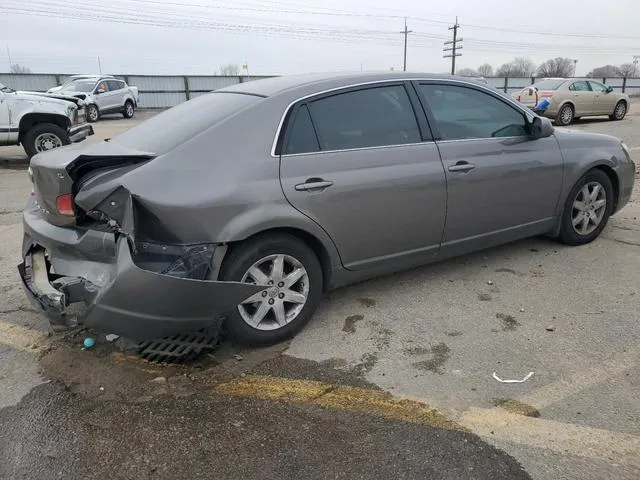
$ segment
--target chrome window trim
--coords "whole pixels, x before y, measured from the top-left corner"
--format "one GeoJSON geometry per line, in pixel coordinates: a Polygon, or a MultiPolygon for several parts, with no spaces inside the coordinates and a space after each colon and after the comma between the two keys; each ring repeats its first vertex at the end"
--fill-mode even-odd
{"type": "MultiPolygon", "coordinates": [[[[272,158],[280,158],[275,152],[285,119],[293,106],[297,103],[313,97],[320,96],[329,93],[352,88],[357,87],[387,83],[420,82],[426,81],[442,83],[448,83],[468,86],[476,88],[477,90],[495,93],[494,89],[486,86],[454,78],[450,79],[446,79],[423,77],[415,78],[398,78],[370,81],[351,84],[324,90],[300,97],[288,104],[283,113],[277,127],[270,153],[272,158]]],[[[412,145],[421,145],[429,143],[434,143],[458,141],[487,140],[511,138],[521,138],[520,136],[515,137],[483,137],[475,139],[443,140],[432,140],[414,143],[355,148],[349,149],[341,149],[326,151],[308,152],[297,154],[280,155],[283,157],[288,157],[324,153],[332,153],[348,151],[374,149],[396,147],[412,145]]],[[[532,115],[519,105],[512,99],[505,95],[504,98],[513,107],[520,112],[528,119],[533,118],[532,115]]]]}

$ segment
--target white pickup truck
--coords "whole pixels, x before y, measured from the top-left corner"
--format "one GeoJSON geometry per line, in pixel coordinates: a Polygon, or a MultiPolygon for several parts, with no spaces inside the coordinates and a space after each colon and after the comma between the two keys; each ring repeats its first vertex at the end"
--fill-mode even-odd
{"type": "Polygon", "coordinates": [[[17,145],[21,144],[29,158],[40,152],[83,140],[88,136],[93,134],[93,127],[86,123],[84,102],[78,98],[29,92],[17,92],[0,83],[0,146],[17,145]]]}

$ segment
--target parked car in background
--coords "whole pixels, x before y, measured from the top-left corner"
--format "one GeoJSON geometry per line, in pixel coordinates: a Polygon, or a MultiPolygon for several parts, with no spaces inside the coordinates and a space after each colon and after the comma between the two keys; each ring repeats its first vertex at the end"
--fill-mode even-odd
{"type": "Polygon", "coordinates": [[[85,122],[85,111],[83,101],[77,98],[26,92],[16,92],[0,83],[0,146],[17,145],[21,144],[29,158],[38,153],[72,143],[82,141],[88,136],[93,134],[93,128],[85,122]]]}
{"type": "Polygon", "coordinates": [[[557,125],[568,125],[573,121],[583,116],[596,116],[607,115],[612,120],[622,120],[628,111],[630,104],[629,96],[621,92],[615,92],[612,87],[593,80],[563,79],[554,79],[550,78],[539,81],[512,94],[512,98],[533,109],[544,99],[545,108],[537,110],[538,114],[554,120],[557,125]]]}
{"type": "Polygon", "coordinates": [[[61,85],[54,87],[51,88],[47,90],[47,93],[54,93],[58,92],[68,83],[75,80],[93,78],[99,77],[98,75],[92,74],[80,74],[78,75],[73,75],[69,76],[65,82],[61,85]]]}
{"type": "Polygon", "coordinates": [[[88,122],[97,122],[101,115],[113,113],[121,113],[125,118],[129,118],[133,117],[138,104],[139,91],[137,87],[128,86],[125,81],[111,76],[97,76],[93,77],[73,80],[64,84],[58,93],[72,96],[83,99],[86,104],[87,116],[88,122]]]}
{"type": "Polygon", "coordinates": [[[32,159],[34,191],[24,211],[23,263],[18,268],[31,297],[47,312],[54,326],[79,324],[143,341],[211,326],[222,315],[233,339],[248,344],[273,344],[295,334],[312,318],[326,290],[535,235],[549,235],[568,245],[582,245],[597,239],[610,217],[626,205],[633,190],[635,167],[627,148],[617,137],[553,129],[551,122],[490,87],[460,78],[402,72],[382,74],[284,76],[229,86],[178,105],[105,142],[47,152],[32,159]]]}

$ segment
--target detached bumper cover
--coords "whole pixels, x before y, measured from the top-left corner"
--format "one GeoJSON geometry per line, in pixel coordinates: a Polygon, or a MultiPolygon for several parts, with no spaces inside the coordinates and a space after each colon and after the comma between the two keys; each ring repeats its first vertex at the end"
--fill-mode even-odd
{"type": "Polygon", "coordinates": [[[261,291],[264,287],[242,283],[191,279],[177,277],[142,269],[134,263],[128,241],[122,236],[114,243],[112,233],[57,227],[43,221],[35,211],[27,209],[24,214],[25,237],[23,244],[23,261],[18,268],[27,295],[46,313],[53,326],[79,324],[139,341],[155,339],[212,325],[220,317],[231,311],[245,299],[261,291]]]}
{"type": "Polygon", "coordinates": [[[68,132],[71,142],[74,143],[79,142],[94,134],[93,126],[85,123],[84,124],[78,125],[70,128],[68,132]]]}

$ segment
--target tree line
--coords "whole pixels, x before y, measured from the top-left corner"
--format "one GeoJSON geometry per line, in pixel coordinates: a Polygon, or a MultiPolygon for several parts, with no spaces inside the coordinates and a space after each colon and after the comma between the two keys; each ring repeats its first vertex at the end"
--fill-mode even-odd
{"type": "MultiPolygon", "coordinates": [[[[467,68],[462,68],[457,71],[457,75],[475,77],[479,76],[484,77],[509,77],[513,78],[518,77],[569,77],[574,76],[576,62],[570,58],[562,57],[557,57],[546,61],[539,65],[537,65],[530,59],[526,57],[517,57],[513,60],[501,65],[494,71],[493,67],[487,63],[480,65],[477,69],[467,68]]],[[[636,72],[636,66],[632,63],[625,63],[619,66],[609,65],[602,66],[594,69],[587,74],[587,77],[604,78],[628,78],[634,76],[640,72],[636,72]]]]}

